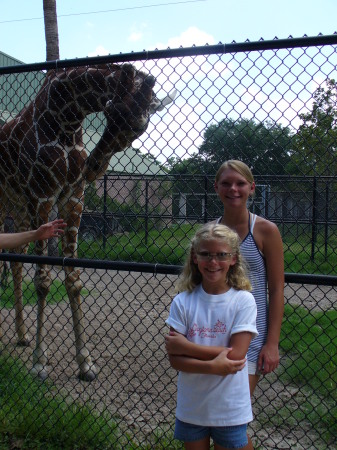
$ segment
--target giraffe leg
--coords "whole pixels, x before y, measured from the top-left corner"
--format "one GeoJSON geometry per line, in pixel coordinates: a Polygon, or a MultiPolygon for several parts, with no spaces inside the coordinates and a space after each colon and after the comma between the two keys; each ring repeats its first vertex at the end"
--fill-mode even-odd
{"type": "Polygon", "coordinates": [[[17,336],[18,336],[17,345],[22,346],[29,346],[29,340],[26,329],[24,321],[23,310],[22,283],[23,277],[22,278],[23,267],[22,263],[15,263],[11,264],[13,280],[14,289],[15,307],[15,325],[17,336]]]}
{"type": "Polygon", "coordinates": [[[46,298],[49,292],[51,281],[49,271],[45,266],[41,266],[36,269],[34,282],[37,293],[38,301],[37,321],[36,346],[33,355],[33,366],[30,372],[43,380],[46,379],[48,374],[47,369],[48,359],[47,346],[45,340],[46,333],[45,320],[45,314],[46,298]]]}
{"type": "Polygon", "coordinates": [[[66,268],[66,278],[65,283],[69,299],[72,312],[76,351],[76,359],[79,366],[79,372],[78,376],[80,380],[91,382],[96,378],[97,370],[89,353],[87,346],[87,341],[84,324],[84,317],[81,302],[81,295],[82,283],[79,275],[79,271],[72,268],[66,268]]]}
{"type": "MultiPolygon", "coordinates": [[[[84,316],[81,301],[81,296],[82,284],[79,270],[72,267],[65,267],[65,284],[72,312],[76,351],[76,358],[79,368],[78,378],[85,381],[92,381],[96,378],[97,370],[93,362],[87,346],[87,339],[85,329],[84,316]]],[[[67,223],[67,227],[62,238],[62,246],[64,258],[77,258],[77,249],[78,229],[79,229],[84,200],[83,196],[84,190],[84,181],[74,184],[74,191],[64,192],[62,197],[59,198],[58,206],[59,214],[67,223]]]]}

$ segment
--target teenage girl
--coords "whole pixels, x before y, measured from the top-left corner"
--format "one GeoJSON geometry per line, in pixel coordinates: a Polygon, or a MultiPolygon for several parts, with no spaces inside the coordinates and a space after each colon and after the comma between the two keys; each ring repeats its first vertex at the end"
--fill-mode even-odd
{"type": "Polygon", "coordinates": [[[248,267],[248,275],[252,285],[252,292],[255,298],[257,306],[257,320],[258,338],[253,340],[247,355],[251,395],[253,393],[261,374],[266,374],[275,370],[279,363],[279,351],[278,347],[284,308],[284,266],[283,245],[279,230],[275,224],[248,211],[247,206],[247,199],[255,193],[255,183],[252,173],[248,166],[239,160],[229,160],[221,165],[216,175],[215,182],[215,189],[224,207],[223,215],[216,222],[226,225],[237,232],[241,240],[240,249],[248,267]]]}
{"type": "Polygon", "coordinates": [[[248,291],[251,287],[243,267],[239,246],[240,241],[237,233],[223,225],[209,223],[203,226],[193,238],[181,278],[177,286],[179,293],[173,300],[167,322],[170,327],[170,334],[164,338],[171,366],[179,371],[176,415],[175,438],[183,441],[187,450],[210,450],[210,438],[213,439],[215,450],[238,448],[250,450],[254,448],[247,434],[247,425],[252,419],[252,414],[246,358],[246,354],[252,338],[257,335],[256,324],[256,305],[253,295],[248,291]]]}

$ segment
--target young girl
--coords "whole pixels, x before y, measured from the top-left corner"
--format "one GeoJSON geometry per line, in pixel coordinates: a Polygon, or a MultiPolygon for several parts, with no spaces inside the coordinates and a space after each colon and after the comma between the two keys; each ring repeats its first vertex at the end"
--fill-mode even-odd
{"type": "Polygon", "coordinates": [[[280,232],[275,224],[263,218],[249,212],[247,208],[247,199],[255,193],[255,184],[252,172],[246,164],[238,160],[228,160],[221,165],[215,177],[215,189],[224,207],[223,215],[216,222],[226,225],[237,232],[241,240],[240,250],[247,264],[248,270],[248,275],[252,285],[252,290],[257,306],[257,320],[258,338],[253,340],[247,355],[251,395],[253,393],[259,379],[260,374],[266,374],[276,369],[279,363],[279,351],[278,347],[284,306],[284,265],[283,246],[280,232]]]}
{"type": "Polygon", "coordinates": [[[183,441],[187,450],[210,450],[210,438],[213,439],[215,450],[238,448],[253,450],[252,444],[247,435],[247,423],[252,420],[252,415],[246,359],[246,355],[251,339],[257,335],[256,324],[256,306],[254,298],[249,291],[250,283],[245,274],[239,248],[239,238],[237,234],[224,225],[206,224],[196,234],[192,240],[187,260],[181,277],[177,287],[180,293],[174,298],[167,323],[170,327],[170,334],[164,338],[171,366],[179,372],[176,417],[175,438],[183,441]]]}

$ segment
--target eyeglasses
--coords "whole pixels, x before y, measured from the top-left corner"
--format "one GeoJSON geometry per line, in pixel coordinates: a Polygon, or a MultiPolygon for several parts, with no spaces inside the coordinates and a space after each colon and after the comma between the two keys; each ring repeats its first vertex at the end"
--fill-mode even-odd
{"type": "Polygon", "coordinates": [[[213,258],[217,260],[218,261],[225,261],[229,260],[232,256],[232,253],[225,252],[215,253],[205,252],[207,251],[203,252],[197,252],[197,258],[203,261],[211,261],[213,258]]]}

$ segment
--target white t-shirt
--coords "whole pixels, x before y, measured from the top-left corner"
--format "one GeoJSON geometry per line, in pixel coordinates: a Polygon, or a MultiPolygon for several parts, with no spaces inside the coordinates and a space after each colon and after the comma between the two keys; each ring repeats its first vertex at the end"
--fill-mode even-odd
{"type": "MultiPolygon", "coordinates": [[[[251,332],[254,338],[257,334],[256,323],[256,305],[253,295],[247,291],[238,291],[232,288],[224,294],[216,295],[207,294],[199,284],[191,293],[183,292],[177,295],[172,302],[169,317],[166,322],[171,327],[185,336],[192,342],[203,345],[228,347],[232,333],[251,332]]],[[[253,420],[251,405],[247,365],[244,369],[233,375],[220,376],[179,372],[176,416],[179,420],[196,425],[213,426],[229,426],[245,424],[253,420]]]]}

